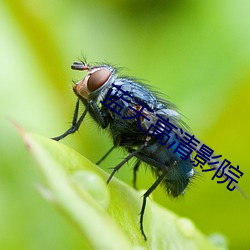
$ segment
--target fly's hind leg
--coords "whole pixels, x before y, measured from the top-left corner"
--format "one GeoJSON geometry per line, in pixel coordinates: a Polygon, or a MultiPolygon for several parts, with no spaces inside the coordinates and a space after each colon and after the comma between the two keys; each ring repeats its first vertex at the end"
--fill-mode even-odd
{"type": "Polygon", "coordinates": [[[146,206],[146,200],[148,197],[156,188],[162,181],[164,178],[166,174],[165,171],[164,173],[160,175],[150,188],[144,193],[143,197],[143,201],[141,210],[140,215],[140,229],[142,234],[144,238],[144,240],[147,240],[146,234],[145,234],[143,226],[143,222],[144,214],[146,206]]]}
{"type": "Polygon", "coordinates": [[[133,173],[133,186],[136,190],[137,189],[136,184],[137,176],[137,172],[140,166],[141,162],[140,160],[137,160],[135,166],[134,164],[133,173]]]}

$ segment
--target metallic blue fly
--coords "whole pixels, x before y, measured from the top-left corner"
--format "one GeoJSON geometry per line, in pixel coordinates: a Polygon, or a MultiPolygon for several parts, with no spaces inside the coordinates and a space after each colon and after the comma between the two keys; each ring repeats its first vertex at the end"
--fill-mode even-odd
{"type": "Polygon", "coordinates": [[[114,145],[98,163],[99,163],[116,147],[124,147],[128,153],[127,157],[113,169],[113,171],[107,181],[108,184],[115,173],[128,161],[132,158],[137,158],[134,168],[134,186],[136,179],[136,172],[141,164],[144,163],[148,165],[156,177],[156,181],[152,185],[143,195],[143,201],[140,216],[140,228],[145,241],[146,235],[143,228],[143,219],[147,198],[159,184],[163,185],[170,196],[176,197],[184,193],[185,190],[191,181],[194,174],[194,169],[192,164],[191,147],[186,147],[182,142],[187,130],[173,104],[158,97],[148,86],[127,77],[118,77],[116,69],[108,64],[91,66],[83,62],[74,62],[71,68],[75,70],[87,70],[87,75],[74,85],[73,89],[78,98],[75,109],[72,125],[63,135],[53,138],[58,141],[77,130],[88,112],[98,125],[104,129],[108,129],[113,139],[114,145]],[[85,105],[85,111],[78,117],[80,101],[85,105]]]}

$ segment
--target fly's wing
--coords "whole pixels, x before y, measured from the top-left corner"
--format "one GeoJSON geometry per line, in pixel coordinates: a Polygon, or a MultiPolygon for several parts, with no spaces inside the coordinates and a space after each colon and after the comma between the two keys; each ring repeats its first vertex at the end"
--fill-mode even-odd
{"type": "MultiPolygon", "coordinates": [[[[181,120],[181,116],[178,112],[173,109],[167,109],[167,108],[159,110],[153,114],[150,114],[150,119],[152,123],[155,123],[159,118],[156,114],[160,115],[164,120],[170,120],[168,121],[179,129],[174,129],[175,135],[176,133],[180,140],[182,138],[184,133],[187,132],[191,134],[190,130],[186,124],[181,120]]],[[[206,163],[209,163],[213,165],[206,165],[210,168],[213,169],[214,173],[218,171],[217,175],[220,176],[225,179],[229,177],[230,178],[235,179],[235,177],[230,172],[228,168],[225,168],[222,172],[221,167],[222,161],[218,161],[217,163],[213,164],[212,160],[210,160],[206,163]]],[[[245,198],[249,200],[249,198],[245,192],[242,189],[235,181],[234,183],[233,183],[235,187],[245,198]]],[[[193,159],[192,154],[189,159],[193,159]]],[[[202,145],[202,141],[198,144],[202,145]]]]}
{"type": "MultiPolygon", "coordinates": [[[[181,116],[174,105],[170,102],[164,99],[159,97],[159,93],[158,93],[149,89],[151,88],[145,84],[141,85],[137,84],[130,80],[128,87],[130,92],[133,93],[133,97],[137,100],[144,102],[145,106],[154,111],[152,112],[148,111],[144,109],[143,113],[148,119],[141,119],[140,124],[144,131],[147,131],[149,135],[152,134],[152,128],[150,134],[150,128],[156,124],[160,117],[163,121],[160,126],[157,127],[157,130],[163,133],[167,131],[172,127],[170,143],[175,139],[175,136],[178,137],[177,142],[184,138],[185,132],[191,136],[193,134],[187,125],[182,121],[181,116]]],[[[221,162],[216,164],[211,165],[207,165],[216,172],[219,168],[218,174],[222,174],[220,170],[221,162]]],[[[239,192],[246,198],[248,199],[248,197],[236,182],[234,185],[239,192]]],[[[228,175],[233,178],[233,177],[227,169],[223,172],[223,178],[227,178],[227,174],[228,175]]],[[[140,110],[141,106],[135,103],[134,104],[136,109],[140,110]]],[[[202,142],[197,141],[197,147],[198,149],[198,144],[202,145],[202,142]]],[[[192,153],[189,157],[190,160],[194,160],[193,159],[192,153]]],[[[211,163],[211,160],[208,162],[206,163],[211,163]]],[[[193,168],[196,172],[195,168],[193,168]]]]}
{"type": "MultiPolygon", "coordinates": [[[[224,179],[229,178],[226,176],[229,176],[233,178],[234,180],[235,176],[234,178],[230,172],[229,172],[228,168],[225,168],[223,172],[221,169],[221,165],[222,163],[220,160],[218,163],[210,165],[208,165],[211,169],[216,168],[212,171],[217,172],[218,170],[218,173],[216,174],[222,175],[223,173],[223,177],[224,179]]],[[[249,200],[249,197],[248,196],[239,185],[235,182],[234,183],[235,188],[239,191],[237,192],[239,192],[247,199],[249,200]]],[[[212,163],[212,161],[207,162],[210,163],[212,163]]]]}

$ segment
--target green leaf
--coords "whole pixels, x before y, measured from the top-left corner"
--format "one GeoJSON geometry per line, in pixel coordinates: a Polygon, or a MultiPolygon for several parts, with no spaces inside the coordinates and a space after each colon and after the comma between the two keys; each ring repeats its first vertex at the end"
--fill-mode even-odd
{"type": "Polygon", "coordinates": [[[109,185],[106,185],[108,174],[85,158],[74,150],[56,141],[23,131],[19,128],[25,143],[30,153],[35,160],[44,177],[46,187],[39,185],[39,190],[47,200],[55,205],[55,206],[81,233],[85,243],[82,249],[108,249],[106,250],[152,249],[226,249],[225,243],[221,243],[216,245],[203,235],[189,219],[182,218],[155,203],[152,199],[148,199],[144,220],[144,227],[148,240],[145,242],[139,229],[139,213],[141,208],[143,192],[139,192],[113,177],[109,185]]]}

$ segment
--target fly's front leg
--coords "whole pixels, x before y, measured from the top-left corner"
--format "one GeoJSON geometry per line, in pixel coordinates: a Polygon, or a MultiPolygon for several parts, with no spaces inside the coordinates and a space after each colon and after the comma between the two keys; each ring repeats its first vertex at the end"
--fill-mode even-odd
{"type": "Polygon", "coordinates": [[[88,111],[89,107],[89,105],[87,105],[85,110],[80,117],[78,121],[77,118],[78,120],[79,104],[80,103],[79,98],[76,103],[71,127],[64,133],[62,135],[52,138],[54,140],[58,141],[62,139],[70,134],[75,133],[79,128],[88,111]]]}
{"type": "Polygon", "coordinates": [[[92,100],[90,100],[89,103],[90,107],[89,112],[91,115],[102,128],[104,129],[108,126],[108,122],[107,119],[106,114],[102,112],[100,108],[98,107],[97,103],[92,100]]]}

